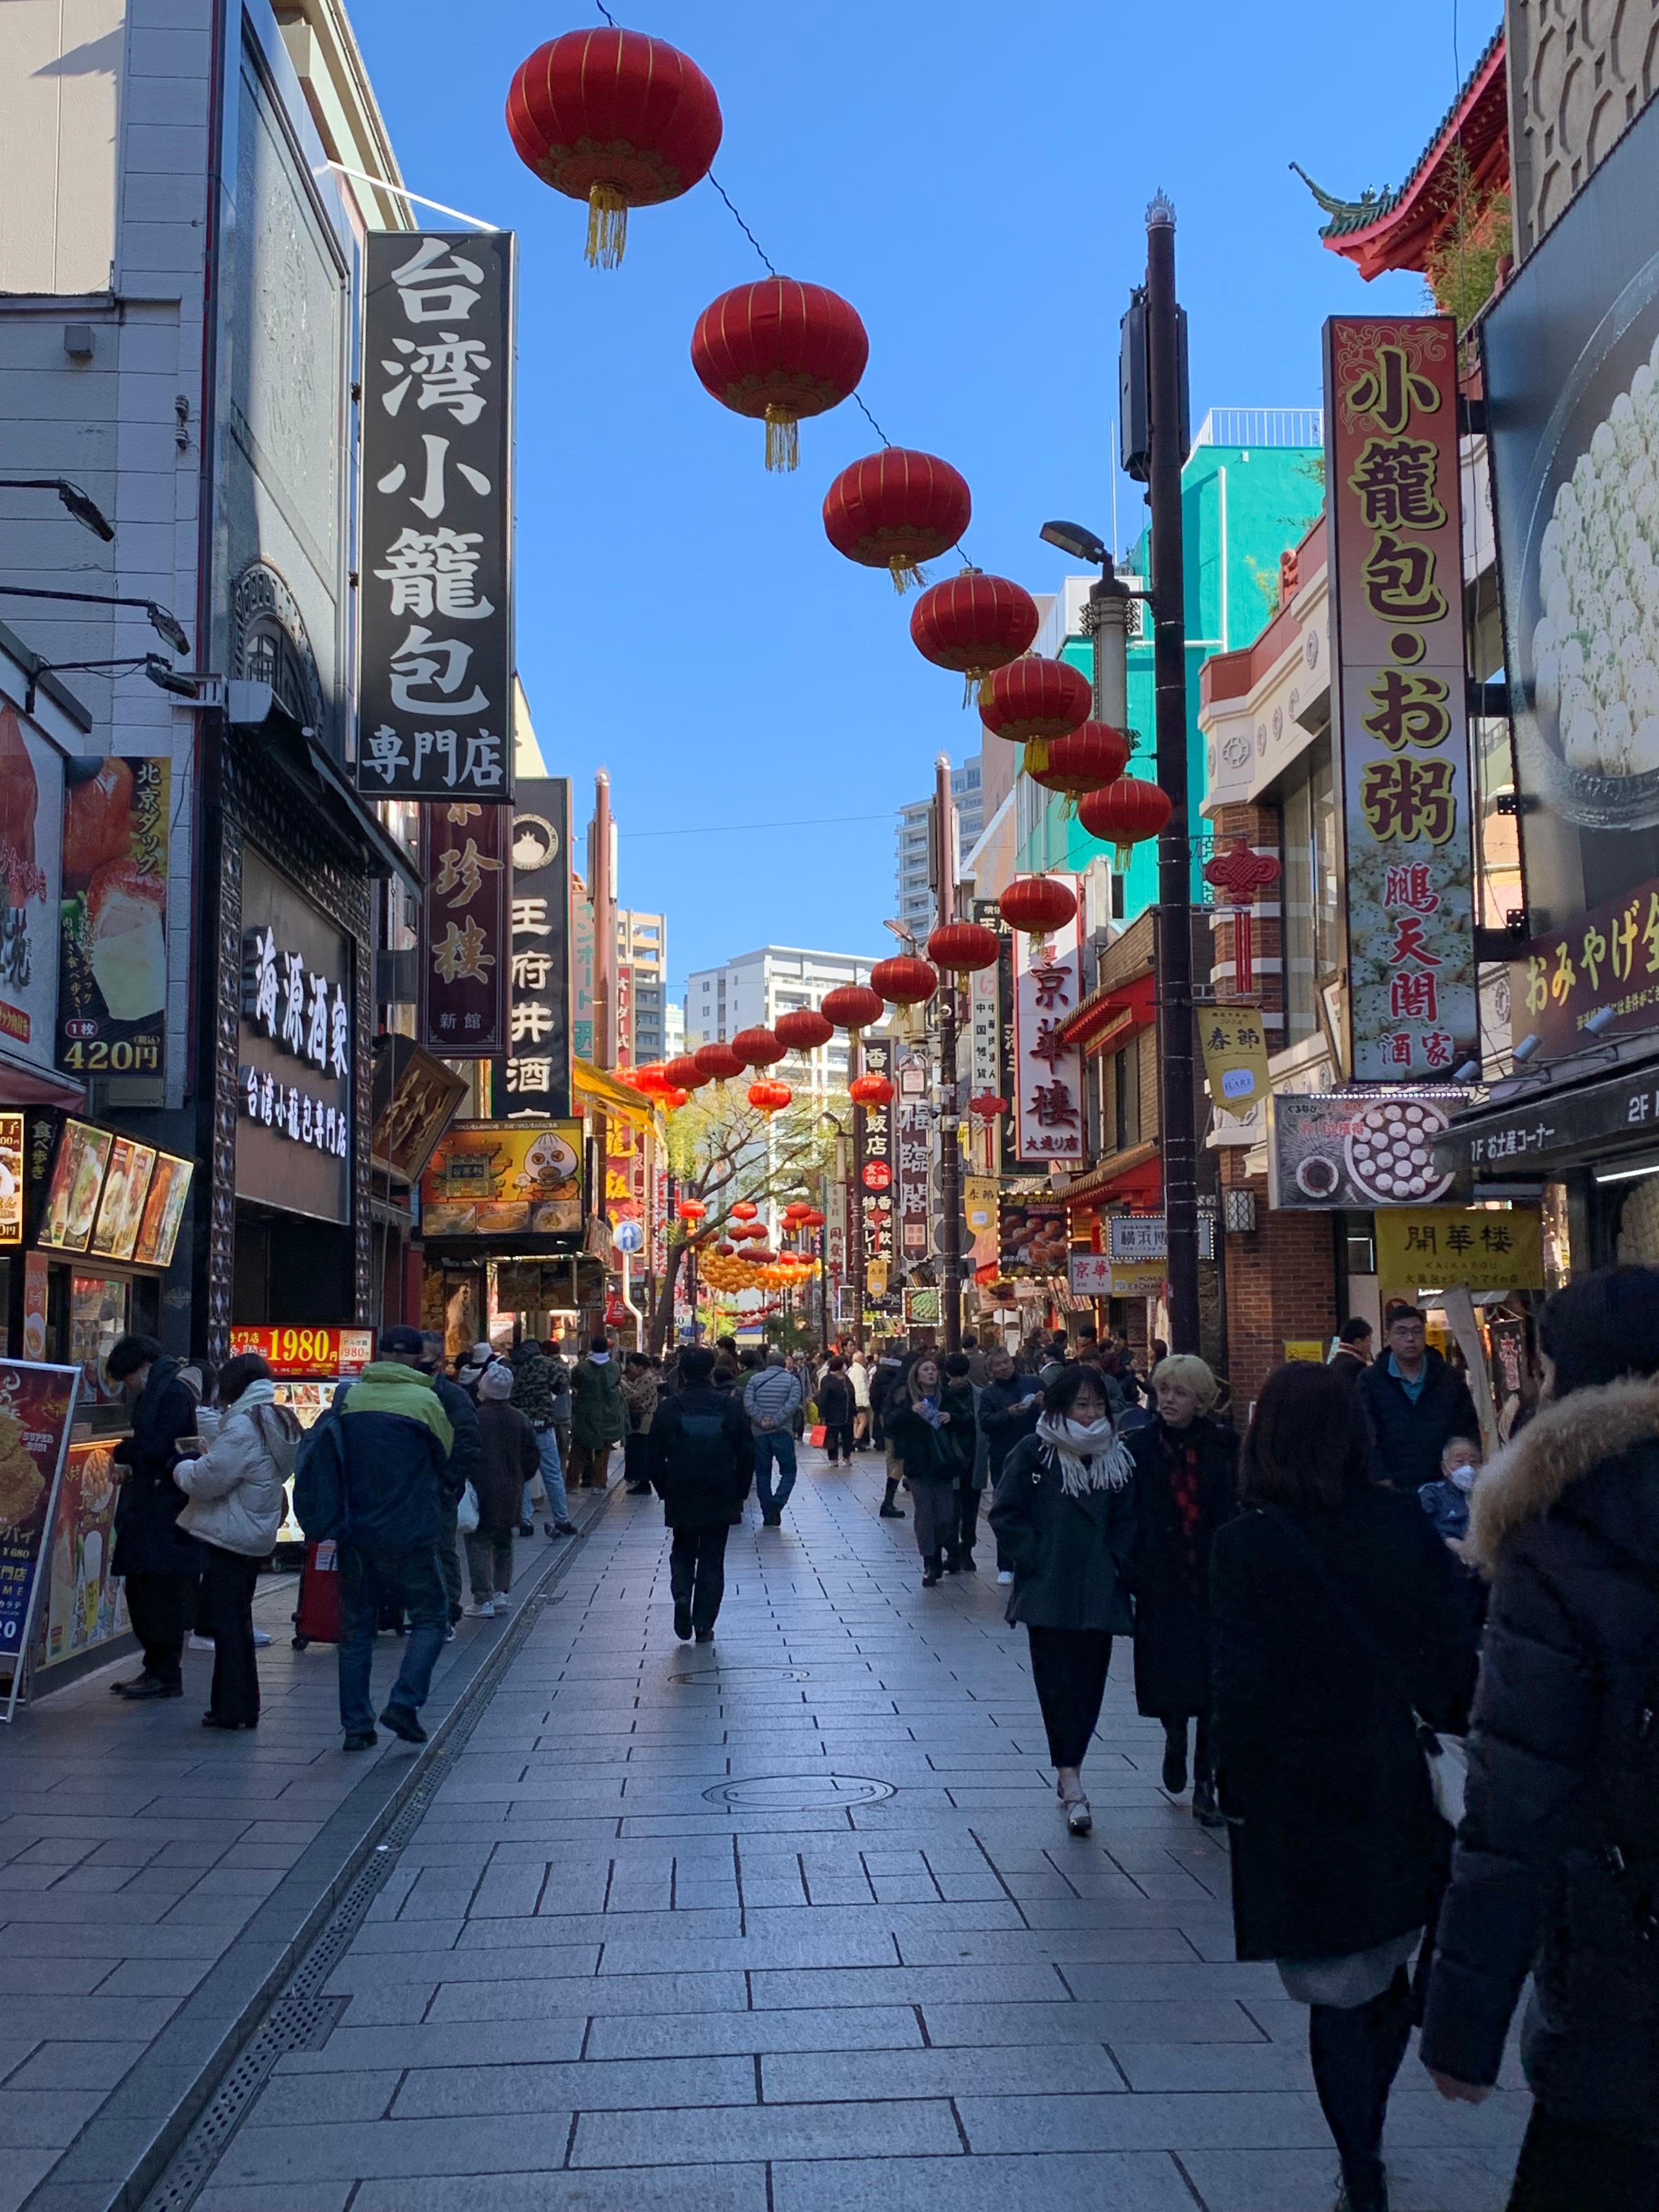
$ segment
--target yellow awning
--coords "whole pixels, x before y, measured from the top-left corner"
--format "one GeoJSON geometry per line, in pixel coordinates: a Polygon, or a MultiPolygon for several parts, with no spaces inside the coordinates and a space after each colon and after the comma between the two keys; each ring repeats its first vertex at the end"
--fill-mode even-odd
{"type": "Polygon", "coordinates": [[[580,1057],[573,1057],[572,1085],[575,1097],[617,1116],[639,1129],[650,1128],[656,1121],[657,1105],[647,1095],[635,1089],[617,1074],[600,1069],[580,1057]]]}

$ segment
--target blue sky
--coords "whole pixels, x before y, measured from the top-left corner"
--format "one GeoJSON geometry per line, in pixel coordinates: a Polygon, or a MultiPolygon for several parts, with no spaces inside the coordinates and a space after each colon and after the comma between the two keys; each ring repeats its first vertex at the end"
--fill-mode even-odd
{"type": "MultiPolygon", "coordinates": [[[[862,394],[891,441],[943,453],[971,483],[975,562],[1043,590],[1067,565],[1036,538],[1046,515],[1075,515],[1110,535],[1118,316],[1145,264],[1144,206],[1160,185],[1176,204],[1179,289],[1189,319],[1192,408],[1318,404],[1323,316],[1419,304],[1420,280],[1391,276],[1368,288],[1317,240],[1318,216],[1289,160],[1344,197],[1402,179],[1454,95],[1456,48],[1466,73],[1498,20],[1489,0],[1401,0],[1381,19],[1354,6],[1265,13],[1205,0],[1148,11],[1101,4],[1014,10],[989,0],[836,0],[831,8],[657,0],[617,20],[684,47],[714,81],[726,123],[714,171],[781,270],[839,290],[858,307],[872,339],[862,394]]],[[[353,19],[409,186],[519,232],[518,660],[549,767],[575,778],[577,823],[588,818],[594,769],[608,767],[621,833],[621,898],[669,915],[671,980],[766,941],[880,951],[893,898],[892,810],[929,790],[937,751],[959,759],[980,741],[957,681],[921,659],[886,576],[848,564],[825,541],[818,510],[830,477],[878,442],[852,404],[803,425],[796,475],[763,471],[761,425],[727,414],[697,384],[688,356],[695,318],[717,293],[765,272],[708,184],[674,204],[634,213],[622,269],[591,272],[582,258],[586,210],[543,185],[517,159],[501,118],[513,70],[544,39],[599,18],[576,0],[568,14],[507,0],[354,0],[353,19]]],[[[1140,527],[1139,488],[1118,481],[1118,543],[1140,527]]]]}

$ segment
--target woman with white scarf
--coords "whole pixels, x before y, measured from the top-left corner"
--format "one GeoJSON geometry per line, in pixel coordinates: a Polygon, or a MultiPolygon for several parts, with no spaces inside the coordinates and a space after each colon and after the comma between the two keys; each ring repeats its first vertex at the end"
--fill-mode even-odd
{"type": "Polygon", "coordinates": [[[1033,1674],[1057,1778],[1057,1794],[1072,1833],[1086,1836],[1093,1823],[1079,1773],[1103,1703],[1114,1636],[1133,1632],[1127,1575],[1136,1526],[1132,1462],[1110,1419],[1099,1375],[1088,1365],[1065,1366],[1045,1391],[1045,1408],[1034,1431],[1010,1451],[996,1487],[989,1522],[1015,1576],[1006,1618],[1027,1626],[1033,1674]]]}
{"type": "Polygon", "coordinates": [[[202,1724],[214,1729],[251,1729],[258,1724],[260,1701],[251,1607],[258,1571],[271,1553],[283,1519],[284,1484],[293,1474],[301,1431],[294,1413],[276,1405],[272,1371],[259,1355],[247,1352],[228,1360],[217,1380],[222,1424],[209,1446],[197,1456],[179,1458],[173,1471],[173,1481],[189,1497],[177,1523],[204,1547],[203,1606],[216,1651],[210,1700],[202,1724]]]}

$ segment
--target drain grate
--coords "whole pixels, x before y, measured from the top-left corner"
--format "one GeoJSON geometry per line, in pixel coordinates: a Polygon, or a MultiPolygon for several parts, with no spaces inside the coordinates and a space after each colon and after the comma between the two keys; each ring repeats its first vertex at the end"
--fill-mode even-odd
{"type": "Polygon", "coordinates": [[[805,1812],[877,1802],[896,1794],[896,1786],[882,1780],[833,1774],[749,1778],[721,1783],[701,1793],[707,1802],[732,1810],[805,1812]]]}

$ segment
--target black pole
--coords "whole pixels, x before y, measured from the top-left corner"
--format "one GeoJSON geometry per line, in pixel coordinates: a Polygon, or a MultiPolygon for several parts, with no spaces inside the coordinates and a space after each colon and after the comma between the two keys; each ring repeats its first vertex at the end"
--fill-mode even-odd
{"type": "MultiPolygon", "coordinates": [[[[945,1352],[950,1355],[961,1350],[961,1204],[957,1056],[957,981],[947,970],[940,992],[940,1095],[939,1101],[942,1310],[945,1352]]],[[[941,752],[936,761],[937,911],[941,927],[955,919],[955,840],[949,756],[941,752]]]]}
{"type": "Polygon", "coordinates": [[[1182,506],[1182,365],[1175,271],[1175,212],[1161,192],[1147,209],[1147,344],[1151,428],[1150,491],[1158,781],[1173,809],[1159,843],[1158,936],[1158,1032],[1164,1100],[1162,1139],[1171,1350],[1200,1351],[1196,1167],[1193,1039],[1184,575],[1182,506]]]}

